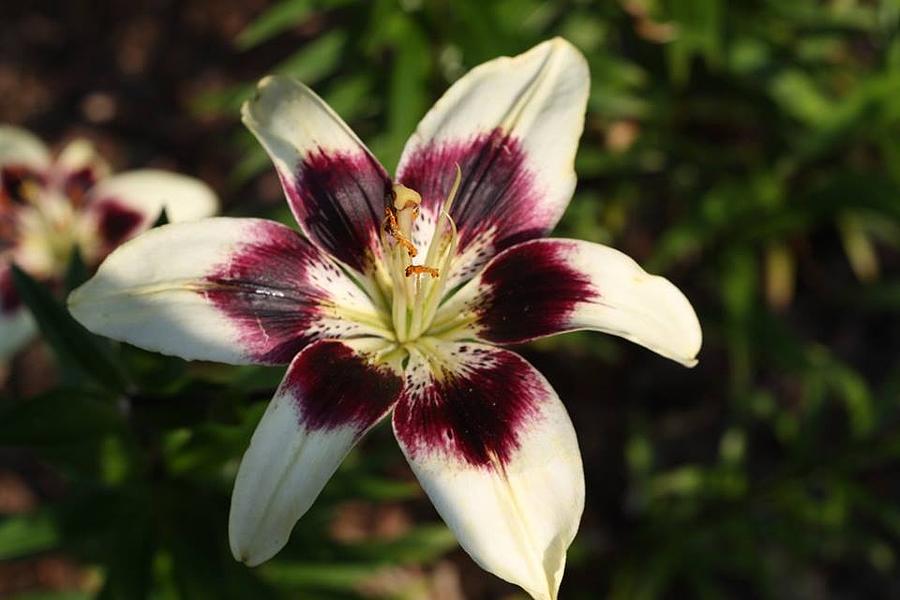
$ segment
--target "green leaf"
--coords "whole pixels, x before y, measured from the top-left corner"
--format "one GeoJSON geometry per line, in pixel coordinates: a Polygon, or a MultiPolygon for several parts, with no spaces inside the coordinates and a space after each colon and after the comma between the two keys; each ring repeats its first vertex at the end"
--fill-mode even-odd
{"type": "Polygon", "coordinates": [[[36,514],[26,515],[19,515],[0,520],[0,561],[25,556],[53,548],[59,543],[60,538],[55,521],[49,513],[41,512],[36,514]]]}
{"type": "Polygon", "coordinates": [[[353,591],[362,580],[373,575],[379,567],[371,564],[358,565],[343,563],[302,563],[273,561],[259,567],[260,575],[265,581],[281,587],[294,588],[313,588],[336,591],[340,590],[353,591]]]}
{"type": "Polygon", "coordinates": [[[128,497],[126,502],[120,501],[108,518],[111,525],[110,533],[105,544],[105,564],[108,568],[106,582],[99,598],[139,600],[150,596],[152,573],[152,562],[157,542],[153,527],[153,510],[147,490],[133,489],[134,495],[128,497]]]}
{"type": "MultiPolygon", "coordinates": [[[[336,30],[326,34],[311,42],[272,68],[270,72],[295,77],[310,86],[333,73],[338,67],[348,35],[342,31],[336,30]]],[[[199,114],[222,114],[232,118],[237,116],[243,102],[253,95],[256,83],[251,82],[232,86],[199,95],[192,103],[192,110],[199,114]]]]}
{"type": "Polygon", "coordinates": [[[426,81],[430,68],[430,50],[426,38],[415,22],[400,15],[395,15],[385,26],[389,30],[390,48],[394,58],[390,74],[389,89],[389,102],[387,108],[387,131],[372,144],[374,150],[384,164],[396,164],[406,141],[427,108],[426,81]]]}
{"type": "Polygon", "coordinates": [[[73,250],[64,278],[66,292],[70,292],[88,280],[90,275],[81,255],[80,251],[77,248],[73,250]]]}
{"type": "Polygon", "coordinates": [[[798,70],[787,70],[776,77],[772,82],[770,93],[785,113],[808,125],[813,126],[823,123],[835,112],[833,104],[827,98],[818,88],[815,81],[807,74],[798,70]]]}
{"type": "Polygon", "coordinates": [[[256,46],[299,24],[312,13],[315,3],[311,0],[284,0],[274,4],[248,25],[238,36],[235,41],[237,47],[244,51],[256,46]]]}
{"type": "Polygon", "coordinates": [[[720,59],[724,9],[721,0],[670,0],[671,17],[679,31],[677,37],[667,45],[670,70],[673,80],[678,83],[686,83],[690,73],[691,61],[695,55],[703,56],[708,65],[716,65],[720,59]]]}
{"type": "Polygon", "coordinates": [[[389,541],[375,541],[352,545],[353,553],[361,558],[395,564],[427,564],[436,560],[455,548],[457,544],[456,538],[446,526],[436,524],[417,527],[400,537],[389,541]]]}
{"type": "Polygon", "coordinates": [[[0,412],[0,446],[40,446],[66,444],[94,439],[108,433],[120,430],[123,419],[112,404],[82,390],[58,389],[39,396],[18,402],[0,412]]]}
{"type": "Polygon", "coordinates": [[[44,337],[54,350],[57,357],[64,366],[75,368],[106,389],[115,392],[123,392],[128,388],[127,378],[123,368],[108,346],[71,317],[67,310],[58,302],[48,290],[15,265],[12,265],[12,276],[16,289],[22,300],[31,311],[44,337]]]}
{"type": "Polygon", "coordinates": [[[274,71],[279,74],[293,76],[308,85],[314,84],[333,72],[339,64],[348,35],[342,30],[335,30],[321,36],[314,41],[306,45],[276,66],[274,71]]]}
{"type": "Polygon", "coordinates": [[[42,591],[38,592],[30,592],[10,597],[8,600],[89,600],[94,597],[91,593],[76,591],[42,591]]]}

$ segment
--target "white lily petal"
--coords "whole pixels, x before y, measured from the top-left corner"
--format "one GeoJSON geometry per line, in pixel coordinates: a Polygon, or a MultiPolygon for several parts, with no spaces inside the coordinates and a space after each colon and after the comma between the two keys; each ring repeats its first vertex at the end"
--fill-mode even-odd
{"type": "Polygon", "coordinates": [[[372,259],[380,255],[379,230],[384,214],[384,197],[390,190],[390,179],[381,165],[354,133],[326,103],[302,83],[287,77],[271,76],[260,81],[256,96],[242,107],[242,120],[264,147],[275,164],[292,211],[302,229],[312,241],[349,266],[361,272],[369,271],[372,259]]]}
{"type": "Polygon", "coordinates": [[[59,171],[56,175],[66,178],[81,172],[90,173],[93,183],[107,177],[111,171],[109,164],[98,151],[93,142],[83,138],[77,138],[66,144],[59,153],[54,164],[55,169],[59,171]]]}
{"type": "Polygon", "coordinates": [[[521,587],[538,600],[556,599],[565,564],[566,552],[577,531],[584,504],[584,483],[580,453],[572,423],[549,382],[523,359],[512,352],[478,344],[431,343],[422,353],[414,352],[407,367],[407,382],[393,415],[394,432],[412,468],[440,515],[454,532],[461,545],[481,567],[521,587]]]}
{"type": "Polygon", "coordinates": [[[50,154],[48,149],[42,141],[30,132],[21,128],[7,125],[0,125],[0,166],[7,165],[18,165],[37,170],[44,170],[50,164],[50,154]]]}
{"type": "Polygon", "coordinates": [[[98,261],[107,253],[126,240],[145,230],[155,222],[164,207],[170,223],[190,221],[212,216],[217,212],[219,203],[215,192],[203,182],[195,178],[167,171],[151,169],[124,172],[104,179],[88,191],[86,210],[83,217],[84,228],[81,247],[87,262],[98,261]]]}
{"type": "Polygon", "coordinates": [[[154,169],[143,169],[123,172],[100,181],[90,192],[90,202],[97,202],[115,200],[146,215],[147,219],[155,220],[159,216],[161,209],[165,208],[170,222],[190,221],[212,216],[217,212],[219,204],[217,195],[206,183],[196,178],[169,171],[154,169]]]}
{"type": "Polygon", "coordinates": [[[702,342],[702,332],[694,309],[681,291],[665,278],[648,274],[634,260],[613,248],[582,241],[558,239],[540,239],[514,246],[494,258],[479,275],[467,284],[438,311],[434,326],[452,337],[474,337],[494,343],[518,343],[545,336],[581,329],[596,330],[620,336],[689,367],[695,365],[702,342]]]}
{"type": "Polygon", "coordinates": [[[330,259],[297,232],[275,222],[256,219],[214,218],[156,227],[121,246],[106,258],[94,277],[68,297],[72,315],[92,331],[151,350],[191,359],[209,360],[237,364],[257,363],[286,364],[307,344],[320,338],[340,338],[381,332],[379,314],[365,293],[330,259]]]}
{"type": "Polygon", "coordinates": [[[346,455],[359,439],[390,410],[402,388],[402,378],[391,366],[374,364],[370,352],[358,350],[358,342],[319,341],[309,346],[296,357],[258,426],[241,463],[235,484],[229,520],[229,534],[232,552],[237,560],[254,566],[271,558],[285,545],[296,522],[305,514],[346,455]]]}
{"type": "Polygon", "coordinates": [[[589,70],[583,55],[569,42],[556,37],[514,57],[497,58],[475,68],[451,86],[420,123],[403,152],[397,171],[399,181],[423,195],[422,222],[415,236],[417,245],[423,245],[431,238],[440,206],[454,183],[457,163],[462,170],[462,185],[449,212],[460,232],[459,256],[452,281],[464,281],[496,253],[513,244],[548,233],[555,226],[570,201],[576,182],[574,160],[583,125],[589,89],[589,70]]]}

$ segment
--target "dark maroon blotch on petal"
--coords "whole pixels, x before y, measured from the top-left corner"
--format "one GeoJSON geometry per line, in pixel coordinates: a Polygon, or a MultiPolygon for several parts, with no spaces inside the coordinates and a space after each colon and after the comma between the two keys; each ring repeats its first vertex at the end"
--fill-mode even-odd
{"type": "Polygon", "coordinates": [[[437,451],[457,458],[474,467],[494,468],[508,464],[520,446],[520,436],[526,427],[541,417],[540,404],[547,392],[546,386],[534,370],[520,357],[509,351],[463,347],[458,350],[467,355],[462,358],[470,363],[464,372],[443,372],[441,377],[406,389],[394,412],[395,433],[413,457],[437,451]]]}
{"type": "Polygon", "coordinates": [[[63,189],[66,195],[72,202],[76,206],[80,206],[87,193],[98,181],[98,175],[95,169],[88,166],[86,166],[66,174],[63,184],[63,189]]]}
{"type": "Polygon", "coordinates": [[[517,243],[545,235],[554,224],[558,215],[551,215],[541,209],[542,199],[536,186],[534,176],[527,166],[525,153],[518,139],[498,129],[472,139],[450,143],[433,143],[419,148],[406,162],[398,178],[405,185],[419,192],[422,196],[424,205],[436,209],[445,200],[455,181],[457,163],[462,173],[460,186],[450,212],[459,230],[461,250],[487,230],[496,227],[494,250],[498,252],[517,243]]]}
{"type": "Polygon", "coordinates": [[[28,167],[23,165],[5,165],[0,170],[0,207],[4,200],[14,203],[22,203],[26,202],[23,189],[27,183],[31,183],[41,186],[45,185],[45,179],[43,174],[28,167]]]}
{"type": "Polygon", "coordinates": [[[114,199],[105,199],[97,202],[94,209],[98,211],[98,228],[101,238],[110,251],[135,234],[144,220],[144,214],[114,199]]]}
{"type": "Polygon", "coordinates": [[[391,185],[389,176],[375,159],[362,150],[355,154],[329,152],[320,148],[311,152],[304,158],[290,177],[280,172],[283,185],[294,214],[309,236],[338,259],[357,270],[365,271],[369,260],[367,253],[378,239],[377,233],[384,215],[384,202],[391,185]]]}
{"type": "MultiPolygon", "coordinates": [[[[298,233],[287,228],[273,224],[260,226],[257,231],[248,232],[247,244],[205,278],[211,287],[203,292],[208,299],[238,326],[242,343],[247,345],[258,362],[269,364],[288,364],[303,347],[316,339],[310,328],[319,314],[318,300],[322,300],[322,291],[309,285],[306,275],[308,265],[319,258],[318,251],[298,233]]],[[[334,276],[338,277],[337,266],[321,263],[323,269],[334,269],[334,276]]]]}
{"type": "Polygon", "coordinates": [[[377,366],[368,362],[359,354],[343,343],[335,341],[321,341],[308,347],[295,361],[288,372],[284,384],[293,395],[302,415],[302,423],[308,430],[327,430],[345,426],[351,426],[362,432],[384,416],[396,400],[402,388],[403,381],[397,374],[385,366],[377,366]]]}
{"type": "Polygon", "coordinates": [[[539,240],[520,245],[497,257],[483,272],[481,279],[487,290],[477,301],[476,310],[479,315],[480,334],[482,338],[495,343],[516,343],[559,332],[567,328],[570,316],[580,303],[589,302],[600,296],[590,279],[583,273],[572,267],[568,258],[572,248],[569,244],[553,240],[539,240]]]}
{"type": "Polygon", "coordinates": [[[0,266],[0,313],[5,314],[10,314],[21,308],[21,300],[13,283],[11,269],[7,266],[0,266]]]}

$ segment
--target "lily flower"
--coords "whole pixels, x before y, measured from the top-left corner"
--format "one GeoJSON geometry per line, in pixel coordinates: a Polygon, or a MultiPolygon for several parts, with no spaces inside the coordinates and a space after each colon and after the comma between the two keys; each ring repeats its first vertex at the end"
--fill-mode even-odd
{"type": "Polygon", "coordinates": [[[196,179],[160,170],[137,170],[110,176],[110,167],[87,140],[76,140],[70,143],[54,158],[44,143],[27,131],[16,127],[0,125],[0,361],[12,354],[33,337],[36,327],[31,315],[21,303],[12,282],[10,266],[14,263],[34,277],[55,286],[59,285],[76,249],[88,267],[95,267],[118,245],[150,227],[156,221],[164,206],[171,221],[195,219],[214,215],[218,206],[217,197],[207,185],[196,179]]]}
{"type": "Polygon", "coordinates": [[[285,377],[256,429],[237,474],[228,525],[234,558],[254,566],[274,557],[351,448],[379,421],[391,414],[394,435],[423,488],[464,549],[482,567],[540,599],[557,598],[567,550],[576,533],[584,504],[584,477],[576,435],[565,408],[547,380],[519,355],[500,346],[586,328],[620,335],[687,366],[695,364],[702,334],[692,306],[670,281],[648,274],[623,253],[597,244],[544,237],[559,220],[575,188],[574,158],[585,115],[589,78],[586,60],[570,43],[553,38],[514,58],[499,58],[477,67],[455,83],[426,115],[405,147],[394,180],[348,126],[313,91],[290,78],[268,77],[242,109],[243,120],[271,156],[302,234],[269,220],[222,218],[155,228],[111,253],[94,278],[70,295],[70,310],[89,330],[180,358],[236,363],[289,364],[285,377]]]}

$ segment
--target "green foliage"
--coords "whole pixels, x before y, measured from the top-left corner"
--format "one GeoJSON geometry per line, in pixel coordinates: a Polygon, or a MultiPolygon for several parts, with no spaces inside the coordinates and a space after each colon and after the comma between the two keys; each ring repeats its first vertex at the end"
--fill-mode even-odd
{"type": "Polygon", "coordinates": [[[80,375],[109,390],[116,391],[124,391],[128,385],[123,369],[116,356],[105,341],[93,335],[71,317],[68,312],[52,294],[15,265],[12,265],[12,276],[17,292],[36,320],[43,336],[53,348],[61,364],[74,370],[80,375]]]}

